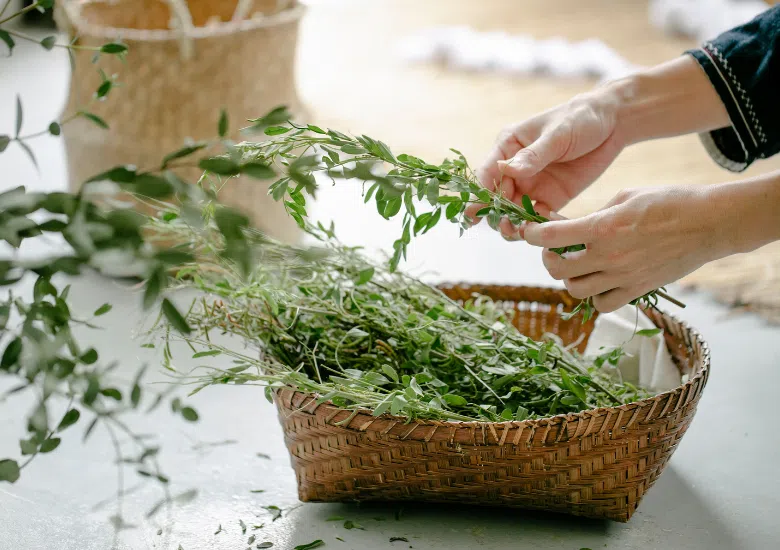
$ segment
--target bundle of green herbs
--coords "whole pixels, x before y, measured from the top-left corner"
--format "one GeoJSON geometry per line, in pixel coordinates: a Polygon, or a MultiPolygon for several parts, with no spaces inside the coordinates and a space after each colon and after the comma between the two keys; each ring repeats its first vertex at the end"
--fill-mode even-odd
{"type": "MultiPolygon", "coordinates": [[[[526,196],[521,207],[480,186],[462,154],[437,166],[407,155],[395,156],[382,142],[363,136],[355,139],[337,131],[279,122],[288,118],[282,109],[255,121],[271,139],[232,145],[226,155],[204,159],[199,164],[205,171],[199,185],[214,194],[240,172],[263,178],[281,174],[268,190],[320,246],[308,250],[279,243],[250,228],[247,219],[209,199],[201,204],[198,224],[193,224],[193,212],[180,211],[173,203],[161,205],[162,214],[150,224],[155,236],[180,243],[177,249],[192,255],[191,261],[178,267],[176,286],[197,289],[202,294],[179,321],[166,317],[165,334],[184,339],[195,351],[195,358],[214,357],[212,364],[231,359],[229,368],[211,367],[191,381],[199,388],[214,384],[265,384],[268,397],[274,387],[289,385],[345,408],[419,418],[458,420],[518,420],[622,404],[648,396],[643,390],[622,381],[616,366],[621,350],[611,350],[603,357],[587,360],[566,347],[554,334],[539,343],[519,333],[512,325],[513,308],[478,295],[460,305],[438,290],[396,269],[412,239],[446,219],[468,229],[467,204],[486,204],[480,212],[494,225],[505,215],[515,223],[529,221],[545,222],[526,196]],[[335,180],[355,179],[363,183],[366,203],[373,198],[381,215],[390,219],[403,210],[402,232],[387,263],[375,263],[356,248],[345,246],[336,239],[333,228],[309,222],[306,196],[315,194],[317,171],[335,180]],[[241,338],[252,352],[246,353],[216,344],[209,337],[216,332],[241,338]]],[[[587,299],[569,317],[582,310],[586,321],[593,311],[587,299]]],[[[636,300],[655,305],[656,292],[636,300]]],[[[557,250],[562,253],[583,248],[578,245],[557,250]]],[[[170,365],[170,346],[165,345],[165,361],[170,365]]]]}
{"type": "Polygon", "coordinates": [[[407,417],[452,420],[519,420],[630,402],[647,396],[642,390],[622,381],[610,361],[585,361],[553,335],[539,343],[519,333],[512,325],[513,307],[477,295],[460,305],[438,289],[367,258],[359,249],[338,243],[331,228],[303,224],[309,234],[321,241],[319,247],[298,248],[276,242],[250,229],[244,230],[254,258],[249,276],[243,276],[220,254],[219,207],[206,216],[206,227],[195,233],[179,216],[155,222],[154,232],[181,240],[190,236],[195,260],[177,270],[178,287],[200,290],[185,317],[189,334],[163,329],[166,335],[189,342],[197,358],[210,357],[210,364],[231,364],[223,367],[210,366],[192,382],[200,388],[214,384],[262,384],[270,394],[273,387],[289,385],[345,408],[371,410],[376,416],[386,412],[407,417]],[[240,337],[249,352],[213,343],[211,336],[216,333],[240,337]]]}

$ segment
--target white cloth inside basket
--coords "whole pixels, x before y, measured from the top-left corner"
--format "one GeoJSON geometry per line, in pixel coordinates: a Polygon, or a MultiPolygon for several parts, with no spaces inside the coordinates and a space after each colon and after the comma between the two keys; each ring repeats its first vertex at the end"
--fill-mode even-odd
{"type": "Polygon", "coordinates": [[[660,392],[672,389],[681,384],[681,373],[673,361],[667,347],[662,332],[651,336],[632,336],[635,330],[650,329],[656,328],[649,318],[640,312],[637,320],[637,309],[630,305],[613,312],[599,315],[585,349],[585,355],[589,357],[597,356],[622,345],[625,355],[618,361],[618,367],[624,379],[651,391],[660,392]]]}

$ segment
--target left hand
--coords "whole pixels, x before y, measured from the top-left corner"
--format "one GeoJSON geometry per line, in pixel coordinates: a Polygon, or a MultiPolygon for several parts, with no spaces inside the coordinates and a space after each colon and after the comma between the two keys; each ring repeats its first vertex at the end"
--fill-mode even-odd
{"type": "Polygon", "coordinates": [[[651,291],[682,278],[708,262],[728,255],[728,224],[724,218],[724,211],[710,195],[708,188],[666,187],[662,188],[620,191],[603,210],[578,219],[526,224],[525,239],[530,244],[546,248],[543,254],[544,264],[552,277],[563,281],[571,296],[581,299],[592,297],[594,306],[601,312],[610,312],[651,291]],[[561,256],[548,249],[585,243],[587,249],[561,256]]]}

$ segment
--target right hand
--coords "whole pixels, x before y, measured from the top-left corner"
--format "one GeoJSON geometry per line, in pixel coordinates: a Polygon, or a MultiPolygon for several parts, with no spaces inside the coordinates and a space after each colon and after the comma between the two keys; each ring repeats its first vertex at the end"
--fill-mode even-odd
{"type": "MultiPolygon", "coordinates": [[[[610,97],[608,87],[576,97],[566,103],[518,124],[512,125],[502,131],[485,164],[476,172],[481,184],[491,191],[501,190],[506,198],[518,203],[526,193],[534,201],[536,211],[548,217],[557,218],[556,213],[597,179],[624,148],[625,143],[617,133],[617,118],[618,103],[610,97]]],[[[523,228],[514,226],[505,218],[500,223],[501,234],[508,240],[517,240],[523,237],[523,228]]],[[[477,224],[480,220],[475,215],[482,205],[469,205],[466,212],[477,224]]]]}

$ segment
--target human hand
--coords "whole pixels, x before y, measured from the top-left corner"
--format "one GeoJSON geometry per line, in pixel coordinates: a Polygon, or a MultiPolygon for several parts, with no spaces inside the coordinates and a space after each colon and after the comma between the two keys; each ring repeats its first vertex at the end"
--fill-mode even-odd
{"type": "Polygon", "coordinates": [[[722,190],[716,187],[710,188],[671,187],[622,191],[602,210],[578,219],[526,224],[524,237],[529,244],[544,247],[543,263],[553,278],[563,281],[571,296],[581,299],[592,297],[594,307],[603,313],[613,311],[649,292],[681,278],[706,263],[734,252],[733,226],[724,217],[730,206],[734,206],[733,198],[724,197],[722,190]],[[586,244],[586,250],[559,255],[548,249],[582,243],[586,244]]]}
{"type": "MultiPolygon", "coordinates": [[[[617,131],[617,114],[618,102],[612,98],[607,87],[575,98],[568,102],[519,124],[509,126],[500,134],[495,147],[482,167],[476,173],[483,186],[492,191],[501,191],[505,197],[519,204],[525,193],[535,202],[535,210],[545,216],[562,208],[602,174],[624,147],[625,143],[617,131]]],[[[515,240],[522,237],[523,229],[512,225],[506,218],[500,222],[500,229],[505,238],[515,240]]],[[[475,215],[482,205],[471,205],[466,212],[477,224],[480,220],[475,215]]]]}

